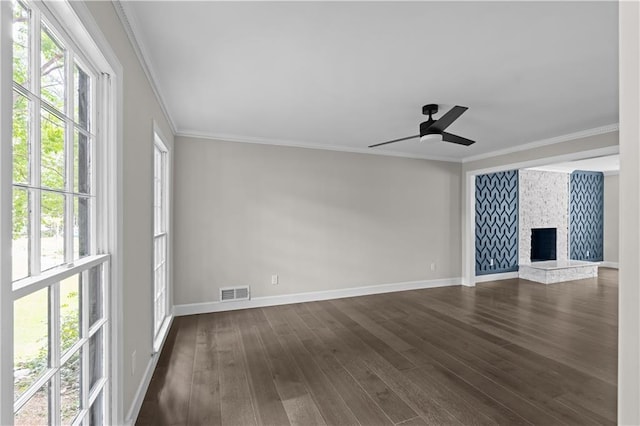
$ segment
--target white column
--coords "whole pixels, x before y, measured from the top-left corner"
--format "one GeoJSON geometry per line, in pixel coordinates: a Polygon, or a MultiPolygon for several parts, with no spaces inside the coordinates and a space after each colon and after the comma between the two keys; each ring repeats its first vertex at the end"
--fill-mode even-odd
{"type": "Polygon", "coordinates": [[[0,1],[0,345],[2,349],[0,356],[0,424],[13,424],[13,309],[11,257],[12,225],[11,221],[12,207],[12,61],[12,10],[11,2],[5,1],[0,1]]]}
{"type": "Polygon", "coordinates": [[[475,286],[476,279],[475,274],[475,175],[462,170],[462,202],[461,206],[462,210],[462,268],[461,272],[462,276],[462,285],[469,286],[475,286]]]}
{"type": "Polygon", "coordinates": [[[624,194],[620,200],[620,228],[619,311],[619,357],[618,380],[618,423],[625,425],[640,425],[640,223],[640,33],[640,3],[636,1],[620,1],[619,6],[619,25],[620,119],[620,194],[624,194]]]}

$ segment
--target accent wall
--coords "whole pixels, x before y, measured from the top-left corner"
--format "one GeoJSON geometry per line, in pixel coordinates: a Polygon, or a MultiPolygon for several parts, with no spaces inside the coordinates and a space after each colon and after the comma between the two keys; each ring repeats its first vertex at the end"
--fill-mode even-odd
{"type": "Polygon", "coordinates": [[[482,275],[514,271],[518,271],[518,170],[502,172],[476,176],[476,226],[475,238],[476,251],[475,262],[476,275],[482,275]]]}
{"type": "Polygon", "coordinates": [[[576,260],[603,261],[604,198],[604,176],[602,172],[574,171],[570,177],[570,258],[576,260]]]}
{"type": "Polygon", "coordinates": [[[610,266],[617,266],[619,262],[619,174],[610,174],[604,176],[604,242],[603,253],[604,261],[610,266]]]}

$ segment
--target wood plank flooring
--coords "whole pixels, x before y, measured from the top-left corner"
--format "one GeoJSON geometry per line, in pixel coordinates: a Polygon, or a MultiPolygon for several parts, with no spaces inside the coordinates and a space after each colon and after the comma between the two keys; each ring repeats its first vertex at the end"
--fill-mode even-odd
{"type": "Polygon", "coordinates": [[[617,370],[617,270],[601,268],[599,278],[547,285],[517,279],[479,284],[475,288],[448,287],[176,318],[162,352],[136,424],[141,425],[413,425],[577,424],[616,424],[617,370]]]}

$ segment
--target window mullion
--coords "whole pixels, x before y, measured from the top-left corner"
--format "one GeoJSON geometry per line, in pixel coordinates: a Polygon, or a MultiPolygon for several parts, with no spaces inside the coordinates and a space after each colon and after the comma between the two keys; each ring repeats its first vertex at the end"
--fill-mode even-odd
{"type": "Polygon", "coordinates": [[[92,107],[90,113],[89,131],[93,136],[89,140],[89,166],[91,171],[90,176],[90,193],[95,196],[90,198],[89,204],[90,232],[96,237],[90,239],[91,243],[89,250],[91,254],[104,253],[107,246],[107,232],[105,220],[98,222],[97,211],[105,212],[110,198],[110,189],[106,185],[106,175],[98,168],[107,166],[94,160],[99,157],[108,158],[107,146],[103,144],[99,146],[97,141],[107,141],[106,128],[106,122],[100,121],[102,118],[98,116],[99,111],[108,111],[108,107],[109,75],[102,73],[91,79],[89,103],[92,107]]]}
{"type": "Polygon", "coordinates": [[[73,230],[74,208],[74,197],[70,194],[74,192],[74,125],[72,120],[74,108],[74,100],[73,91],[74,87],[73,72],[73,55],[68,48],[65,52],[65,68],[66,84],[65,91],[66,103],[65,138],[65,186],[67,193],[65,196],[65,209],[64,213],[65,221],[64,226],[65,262],[68,263],[72,262],[74,258],[73,245],[74,234],[73,230]]]}
{"type": "MultiPolygon", "coordinates": [[[[89,409],[90,362],[89,353],[90,340],[89,329],[89,298],[88,294],[89,270],[84,270],[81,275],[81,282],[80,293],[81,302],[80,311],[81,339],[85,337],[86,341],[82,349],[81,370],[81,409],[89,409]]],[[[104,263],[102,267],[104,268],[104,263]]]]}
{"type": "MultiPolygon", "coordinates": [[[[31,52],[31,89],[36,96],[31,103],[31,108],[29,124],[30,131],[31,181],[31,185],[37,188],[41,186],[41,105],[40,97],[41,85],[40,77],[41,23],[40,11],[36,8],[31,8],[32,23],[31,44],[33,48],[31,52]]],[[[41,240],[40,236],[41,226],[41,190],[29,190],[30,196],[30,224],[29,228],[30,238],[30,275],[38,275],[41,271],[41,240]]]]}
{"type": "Polygon", "coordinates": [[[61,402],[61,384],[60,369],[61,347],[60,324],[60,283],[58,282],[50,287],[49,294],[50,301],[49,310],[50,336],[50,346],[49,350],[50,362],[50,367],[54,368],[56,371],[52,379],[52,386],[50,394],[50,423],[56,424],[60,422],[61,418],[60,412],[61,402]]]}
{"type": "MultiPolygon", "coordinates": [[[[102,303],[104,315],[106,321],[103,326],[103,343],[104,347],[108,348],[112,346],[111,326],[112,320],[110,315],[112,302],[111,297],[112,293],[109,291],[104,291],[102,303]]],[[[111,356],[113,352],[106,350],[103,352],[102,375],[108,378],[117,370],[112,364],[111,356]]],[[[113,396],[111,393],[112,389],[117,389],[115,386],[112,388],[112,380],[107,380],[104,384],[103,403],[103,407],[108,407],[113,396]]],[[[107,260],[103,265],[101,269],[101,277],[104,283],[110,283],[112,279],[112,265],[111,260],[107,260]]],[[[103,420],[104,424],[111,424],[112,410],[107,409],[103,411],[103,420]]],[[[118,359],[114,359],[114,366],[118,359]]]]}
{"type": "Polygon", "coordinates": [[[91,80],[90,91],[90,105],[95,106],[90,111],[90,120],[89,133],[96,136],[90,138],[89,148],[90,156],[90,165],[92,172],[90,176],[90,193],[97,196],[92,197],[90,214],[91,222],[91,232],[95,232],[96,239],[91,240],[95,242],[90,249],[92,253],[100,253],[102,249],[108,245],[107,240],[107,233],[104,227],[104,221],[98,222],[94,212],[101,211],[106,211],[105,207],[109,198],[109,189],[106,185],[107,181],[99,168],[107,165],[93,160],[99,157],[108,158],[107,146],[103,144],[98,146],[98,141],[107,140],[106,135],[106,123],[98,113],[102,111],[108,111],[108,102],[109,74],[101,73],[91,80]]]}
{"type": "Polygon", "coordinates": [[[166,233],[166,208],[167,204],[166,200],[167,188],[167,172],[166,165],[167,155],[166,151],[161,151],[161,157],[160,172],[161,184],[160,199],[161,197],[160,210],[161,230],[166,233]]]}
{"type": "Polygon", "coordinates": [[[30,64],[30,82],[26,87],[39,97],[40,89],[40,76],[39,72],[40,68],[40,30],[41,18],[40,11],[36,8],[30,8],[31,25],[29,58],[30,64]]]}

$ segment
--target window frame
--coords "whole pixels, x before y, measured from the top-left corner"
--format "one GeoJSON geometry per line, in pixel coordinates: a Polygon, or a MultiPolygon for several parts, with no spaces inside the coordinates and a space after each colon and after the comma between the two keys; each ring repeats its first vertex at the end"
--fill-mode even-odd
{"type": "MultiPolygon", "coordinates": [[[[29,276],[37,276],[52,269],[64,268],[78,259],[73,259],[72,230],[74,197],[90,198],[90,224],[89,235],[96,236],[96,216],[97,204],[95,194],[98,173],[92,170],[90,174],[90,193],[74,193],[74,138],[76,130],[88,137],[91,142],[89,158],[93,161],[96,157],[96,132],[92,133],[99,124],[96,109],[91,110],[89,118],[95,129],[83,130],[76,126],[73,115],[73,100],[72,83],[65,87],[66,104],[63,112],[45,100],[40,92],[41,78],[34,65],[38,63],[32,59],[30,75],[34,83],[30,88],[13,83],[13,91],[25,97],[30,104],[30,117],[40,118],[29,122],[29,139],[36,143],[30,146],[34,159],[29,163],[30,173],[30,182],[13,184],[13,186],[40,193],[40,197],[33,197],[33,209],[30,219],[42,218],[41,199],[42,193],[64,195],[64,236],[64,259],[62,264],[44,269],[41,264],[41,242],[42,232],[40,225],[32,226],[30,235],[33,247],[29,254],[30,264],[34,267],[29,276]],[[41,114],[46,111],[60,119],[64,128],[64,148],[65,152],[64,167],[64,188],[49,188],[41,182],[41,124],[45,119],[41,114]]],[[[66,45],[64,58],[67,83],[73,81],[73,69],[76,63],[92,75],[90,91],[93,103],[98,104],[98,90],[100,74],[84,56],[72,39],[62,28],[55,16],[47,9],[35,2],[27,0],[16,0],[27,5],[32,4],[32,23],[38,23],[31,31],[32,50],[38,51],[40,47],[40,30],[47,32],[54,42],[66,45]]],[[[97,240],[89,250],[89,256],[98,254],[97,240]]],[[[16,280],[13,285],[14,290],[25,285],[21,280],[16,280]]]]}
{"type": "MultiPolygon", "coordinates": [[[[88,329],[88,321],[84,321],[84,333],[74,345],[64,353],[63,360],[79,353],[87,368],[88,351],[79,352],[97,330],[103,330],[104,357],[102,358],[103,382],[95,393],[87,387],[89,373],[81,377],[84,387],[82,398],[90,404],[79,410],[77,419],[86,418],[88,409],[100,392],[103,396],[103,419],[105,423],[122,422],[121,371],[118,350],[122,346],[121,329],[121,301],[122,181],[121,175],[122,155],[122,83],[118,76],[123,74],[121,66],[85,4],[64,1],[47,3],[37,0],[21,1],[38,9],[48,28],[62,38],[67,49],[72,49],[86,71],[88,63],[102,71],[93,79],[92,96],[96,97],[93,115],[99,109],[103,114],[92,117],[98,137],[103,142],[99,148],[94,148],[91,174],[95,177],[92,183],[95,198],[93,212],[102,211],[100,220],[93,219],[92,235],[96,237],[89,257],[73,260],[73,250],[65,250],[65,264],[61,267],[53,268],[37,276],[21,280],[14,285],[12,281],[11,251],[12,247],[13,162],[12,153],[12,95],[14,91],[13,76],[12,39],[10,29],[13,25],[12,2],[0,2],[0,45],[2,49],[0,55],[0,172],[0,307],[0,340],[3,350],[0,372],[0,424],[12,424],[14,420],[13,303],[19,298],[61,281],[65,277],[97,265],[103,265],[104,291],[102,295],[103,319],[88,329]],[[90,61],[84,56],[83,51],[92,57],[90,61]],[[116,322],[112,331],[111,322],[116,322]]],[[[66,147],[71,146],[71,152],[67,154],[67,167],[73,163],[73,141],[76,127],[68,127],[65,122],[65,129],[73,129],[64,136],[66,147]]],[[[74,60],[67,68],[67,82],[72,83],[74,60]]],[[[82,315],[86,315],[88,305],[85,291],[82,315]]],[[[40,36],[40,32],[31,27],[32,39],[40,36]]],[[[74,184],[72,180],[65,187],[65,191],[74,184]]],[[[59,324],[49,324],[50,330],[59,324]]],[[[73,217],[66,226],[72,226],[73,217]]],[[[38,48],[31,46],[29,50],[34,51],[38,48]]],[[[64,215],[69,219],[68,208],[64,215]]],[[[67,97],[72,90],[67,89],[67,97]]],[[[37,381],[44,381],[41,376],[37,381]]]]}
{"type": "Polygon", "coordinates": [[[171,156],[170,151],[160,130],[155,122],[153,122],[152,165],[153,174],[152,178],[153,210],[152,233],[153,237],[152,270],[153,283],[152,290],[152,346],[155,354],[160,350],[168,332],[173,318],[171,299],[172,288],[171,277],[171,176],[171,156]],[[165,315],[160,321],[157,317],[156,306],[157,293],[156,254],[156,242],[160,240],[164,240],[164,302],[165,315]],[[155,211],[157,199],[156,174],[159,170],[161,174],[160,191],[163,204],[159,217],[155,211]],[[156,165],[156,149],[160,152],[162,160],[161,165],[156,165]],[[161,221],[163,228],[156,232],[157,219],[161,221]]]}

